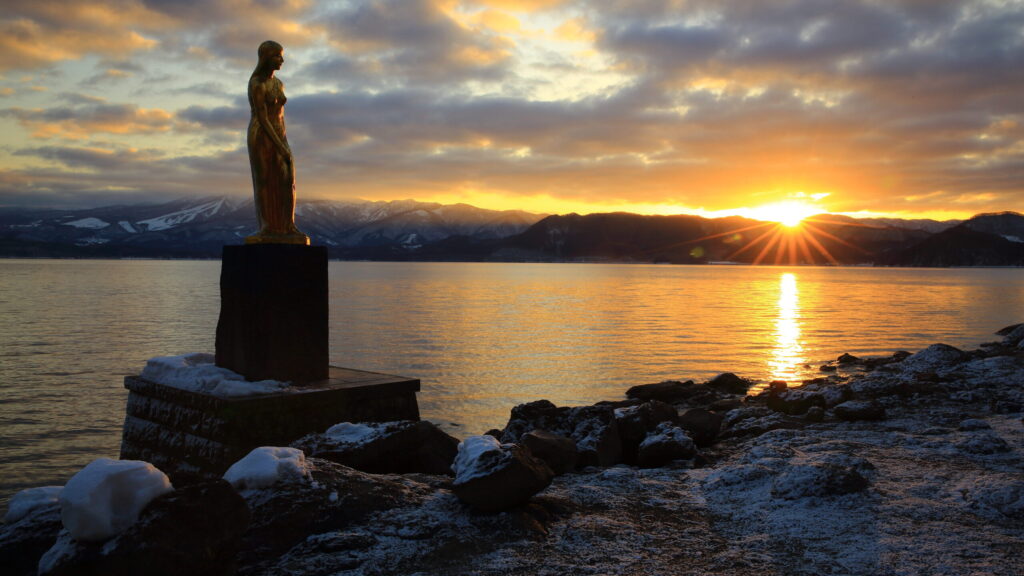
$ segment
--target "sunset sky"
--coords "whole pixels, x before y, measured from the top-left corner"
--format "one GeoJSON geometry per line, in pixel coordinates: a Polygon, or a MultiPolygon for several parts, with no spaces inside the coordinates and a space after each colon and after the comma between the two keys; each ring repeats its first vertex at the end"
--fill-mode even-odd
{"type": "Polygon", "coordinates": [[[361,0],[335,2],[252,0],[15,0],[0,18],[0,205],[72,207],[224,194],[247,196],[252,193],[244,135],[249,116],[245,90],[260,41],[273,38],[285,46],[286,119],[302,198],[412,199],[554,213],[623,210],[642,213],[753,214],[759,207],[789,201],[795,208],[863,215],[952,218],[992,211],[1024,211],[1024,1],[860,0],[573,1],[543,0],[361,0]]]}

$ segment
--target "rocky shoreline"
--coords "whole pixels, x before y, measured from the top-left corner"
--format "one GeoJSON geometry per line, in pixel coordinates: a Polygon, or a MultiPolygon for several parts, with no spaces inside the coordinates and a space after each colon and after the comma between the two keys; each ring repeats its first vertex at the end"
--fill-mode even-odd
{"type": "Polygon", "coordinates": [[[633,387],[623,399],[582,407],[558,407],[543,400],[515,407],[506,427],[461,443],[427,423],[345,424],[295,442],[287,452],[292,472],[247,485],[237,472],[227,480],[170,477],[175,489],[152,500],[128,528],[100,542],[76,542],[62,524],[59,490],[15,497],[0,532],[0,562],[8,574],[240,574],[244,575],[525,574],[1024,574],[1024,324],[1000,330],[1001,340],[967,352],[939,343],[917,352],[862,360],[846,354],[822,367],[822,377],[800,383],[773,382],[759,395],[746,396],[753,383],[728,373],[704,383],[668,382],[633,387]]]}

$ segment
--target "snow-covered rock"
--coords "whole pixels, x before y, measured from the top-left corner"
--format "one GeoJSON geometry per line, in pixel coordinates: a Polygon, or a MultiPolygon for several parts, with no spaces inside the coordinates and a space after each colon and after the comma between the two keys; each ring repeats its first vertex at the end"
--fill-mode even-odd
{"type": "Polygon", "coordinates": [[[116,535],[132,525],[138,518],[140,513],[154,498],[173,490],[168,476],[147,462],[101,458],[93,461],[72,477],[60,493],[61,518],[72,539],[79,541],[101,541],[116,535]]]}
{"type": "Polygon", "coordinates": [[[291,446],[302,450],[309,456],[327,459],[368,472],[381,473],[404,473],[417,472],[433,474],[447,474],[456,455],[459,441],[428,421],[396,421],[383,423],[353,423],[345,422],[334,425],[322,434],[310,434],[294,442],[291,446]]]}
{"type": "Polygon", "coordinates": [[[192,353],[178,356],[157,357],[149,359],[141,375],[145,380],[189,391],[214,395],[222,397],[236,397],[275,393],[289,390],[289,383],[274,380],[246,381],[244,377],[230,370],[214,365],[214,355],[203,353],[192,353]]]}
{"type": "Polygon", "coordinates": [[[535,494],[549,485],[554,475],[553,471],[541,460],[532,456],[528,449],[516,444],[501,444],[499,440],[489,435],[471,436],[460,443],[453,467],[456,476],[451,488],[458,498],[481,512],[495,512],[507,509],[523,503],[535,494]]]}
{"type": "Polygon", "coordinates": [[[901,362],[898,366],[903,370],[916,372],[937,370],[951,367],[968,359],[968,355],[960,349],[944,344],[933,344],[925,349],[913,354],[901,362]]]}
{"type": "Polygon", "coordinates": [[[4,523],[10,524],[18,521],[39,508],[50,507],[59,505],[58,499],[63,487],[59,486],[44,486],[23,490],[17,493],[10,500],[7,511],[3,519],[4,523]]]}
{"type": "Polygon", "coordinates": [[[304,453],[299,449],[287,447],[258,447],[230,467],[222,477],[238,490],[267,488],[277,483],[299,482],[308,481],[310,476],[304,453]]]}
{"type": "Polygon", "coordinates": [[[658,467],[675,460],[693,458],[697,453],[696,446],[686,432],[671,422],[662,422],[639,444],[637,456],[637,465],[646,468],[658,467]]]}
{"type": "Polygon", "coordinates": [[[114,538],[101,543],[74,541],[66,531],[61,533],[54,544],[38,561],[38,576],[64,576],[86,574],[109,576],[177,576],[184,575],[209,576],[234,573],[235,557],[249,522],[250,513],[245,500],[224,480],[213,480],[190,485],[161,496],[146,506],[137,521],[114,538]]]}

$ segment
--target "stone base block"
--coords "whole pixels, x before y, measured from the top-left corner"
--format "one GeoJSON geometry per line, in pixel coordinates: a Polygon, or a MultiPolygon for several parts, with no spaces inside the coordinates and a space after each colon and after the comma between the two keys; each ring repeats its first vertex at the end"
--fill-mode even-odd
{"type": "Polygon", "coordinates": [[[382,422],[398,420],[419,420],[416,392],[420,389],[420,380],[331,366],[329,378],[280,392],[247,397],[222,397],[179,389],[132,376],[125,378],[125,386],[129,391],[120,458],[148,461],[170,475],[189,474],[220,477],[229,466],[255,448],[261,446],[285,446],[309,433],[320,432],[339,422],[382,422]]]}
{"type": "Polygon", "coordinates": [[[328,378],[329,350],[327,252],[325,247],[281,244],[224,246],[220,281],[221,297],[221,310],[216,333],[216,364],[240,374],[251,381],[268,379],[297,382],[311,382],[328,378]]]}

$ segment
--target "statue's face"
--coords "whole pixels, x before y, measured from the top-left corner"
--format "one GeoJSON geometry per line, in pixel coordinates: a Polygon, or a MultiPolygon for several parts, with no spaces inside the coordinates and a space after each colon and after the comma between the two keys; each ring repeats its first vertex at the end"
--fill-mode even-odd
{"type": "Polygon", "coordinates": [[[268,58],[268,62],[272,70],[280,70],[282,66],[284,61],[283,50],[272,53],[268,58]]]}

